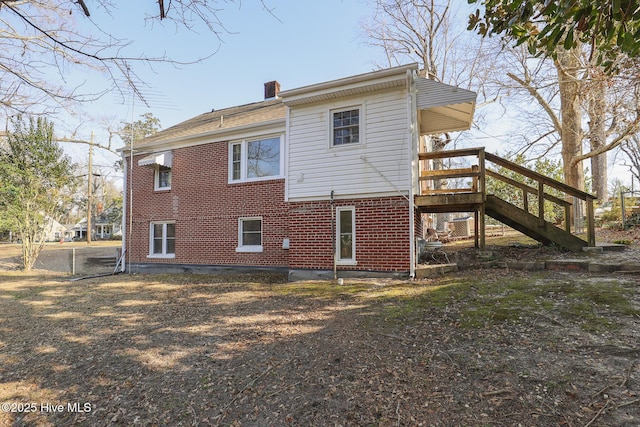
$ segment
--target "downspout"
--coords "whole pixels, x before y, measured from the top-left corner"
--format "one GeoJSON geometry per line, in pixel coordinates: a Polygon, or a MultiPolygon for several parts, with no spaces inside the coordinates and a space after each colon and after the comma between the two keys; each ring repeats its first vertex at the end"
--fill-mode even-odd
{"type": "Polygon", "coordinates": [[[409,178],[409,230],[410,236],[409,240],[410,248],[410,277],[415,279],[416,261],[415,217],[414,185],[417,179],[415,175],[415,162],[417,158],[418,135],[417,128],[417,100],[414,72],[411,70],[407,70],[408,104],[408,116],[410,119],[409,132],[410,136],[409,145],[409,160],[408,165],[410,169],[409,178]]]}
{"type": "MultiPolygon", "coordinates": [[[[128,233],[129,243],[132,243],[133,215],[133,167],[134,163],[133,156],[134,149],[133,146],[133,137],[130,145],[129,168],[129,199],[128,206],[129,210],[128,233]]],[[[129,274],[131,274],[131,250],[129,250],[127,254],[128,264],[127,262],[129,274]]]]}
{"type": "Polygon", "coordinates": [[[335,218],[334,193],[333,189],[330,194],[331,217],[332,239],[332,246],[333,268],[333,273],[334,281],[337,280],[337,240],[335,218]]]}
{"type": "Polygon", "coordinates": [[[127,241],[127,214],[126,216],[128,201],[127,193],[128,175],[128,171],[127,166],[128,164],[124,148],[121,155],[123,162],[123,199],[122,232],[121,259],[122,259],[120,267],[122,274],[126,271],[126,264],[124,260],[126,259],[127,241]]]}

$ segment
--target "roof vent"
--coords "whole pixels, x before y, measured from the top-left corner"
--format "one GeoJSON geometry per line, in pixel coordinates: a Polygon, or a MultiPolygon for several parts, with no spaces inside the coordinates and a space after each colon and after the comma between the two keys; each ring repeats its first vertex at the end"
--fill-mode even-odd
{"type": "Polygon", "coordinates": [[[264,84],[264,96],[265,100],[273,99],[277,98],[280,91],[280,86],[279,82],[275,81],[271,81],[264,84]]]}

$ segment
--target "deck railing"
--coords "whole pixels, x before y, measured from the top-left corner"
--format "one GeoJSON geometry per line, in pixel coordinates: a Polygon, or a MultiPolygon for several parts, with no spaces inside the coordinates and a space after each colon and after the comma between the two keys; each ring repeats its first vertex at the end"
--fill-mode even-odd
{"type": "Polygon", "coordinates": [[[420,161],[461,158],[462,157],[473,158],[471,166],[462,168],[452,168],[433,170],[421,170],[420,177],[420,195],[452,194],[461,193],[482,193],[482,200],[486,201],[487,192],[486,181],[487,177],[501,181],[521,193],[523,202],[522,209],[537,216],[541,227],[545,222],[545,200],[562,207],[564,214],[564,227],[567,232],[571,233],[571,212],[575,200],[579,200],[585,203],[586,207],[587,235],[586,241],[589,246],[595,246],[594,217],[594,209],[593,204],[595,197],[589,194],[488,152],[483,148],[472,148],[455,150],[424,153],[418,155],[420,161]],[[470,177],[470,181],[456,188],[436,188],[432,185],[423,185],[436,180],[449,179],[470,177]],[[535,185],[529,185],[518,181],[499,173],[497,169],[485,167],[489,163],[504,168],[533,181],[535,185]],[[537,212],[530,212],[529,205],[529,195],[535,196],[539,202],[537,212]],[[547,193],[546,188],[552,188],[563,194],[564,198],[547,193]]]}

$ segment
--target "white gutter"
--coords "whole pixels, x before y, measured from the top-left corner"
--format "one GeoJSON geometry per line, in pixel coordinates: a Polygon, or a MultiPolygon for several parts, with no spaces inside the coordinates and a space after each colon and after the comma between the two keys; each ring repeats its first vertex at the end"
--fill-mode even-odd
{"type": "Polygon", "coordinates": [[[238,139],[245,137],[244,135],[236,135],[241,132],[252,130],[259,134],[272,132],[276,133],[280,131],[279,127],[285,125],[285,117],[257,123],[251,123],[235,127],[211,130],[196,134],[176,136],[168,139],[161,139],[150,142],[137,145],[136,150],[137,154],[153,153],[159,151],[168,150],[173,148],[177,145],[184,147],[207,144],[214,142],[223,142],[238,139]]]}
{"type": "Polygon", "coordinates": [[[385,80],[404,73],[418,68],[418,63],[413,63],[385,69],[374,71],[357,75],[305,86],[280,92],[279,95],[284,100],[285,104],[290,101],[294,101],[299,97],[303,97],[312,92],[323,92],[338,89],[343,89],[350,86],[357,86],[376,79],[380,79],[385,80]],[[284,98],[290,98],[285,101],[284,98]]]}

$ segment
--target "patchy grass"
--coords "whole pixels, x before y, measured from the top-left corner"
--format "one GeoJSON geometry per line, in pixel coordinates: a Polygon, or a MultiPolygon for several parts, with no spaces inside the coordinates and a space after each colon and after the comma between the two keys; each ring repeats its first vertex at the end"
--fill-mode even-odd
{"type": "Polygon", "coordinates": [[[412,294],[410,298],[396,296],[396,303],[387,309],[386,316],[397,321],[405,321],[422,316],[426,313],[435,310],[454,310],[458,313],[460,325],[465,328],[479,328],[491,323],[532,321],[541,316],[546,316],[557,322],[567,322],[575,324],[589,332],[599,332],[616,328],[620,325],[615,321],[615,315],[630,316],[640,316],[640,309],[632,303],[632,297],[636,291],[631,287],[607,280],[594,280],[586,281],[569,276],[551,281],[545,275],[516,277],[513,273],[492,281],[478,280],[468,277],[464,279],[445,279],[436,285],[425,285],[424,292],[412,294]]]}
{"type": "Polygon", "coordinates": [[[0,413],[0,425],[54,426],[59,425],[248,425],[261,426],[312,425],[500,425],[504,423],[530,425],[639,425],[640,409],[635,403],[640,394],[637,337],[640,332],[638,282],[634,277],[611,278],[541,272],[532,277],[512,271],[478,270],[424,281],[346,280],[343,287],[329,281],[286,283],[281,275],[121,275],[69,282],[62,276],[10,273],[0,276],[0,403],[47,402],[56,405],[78,402],[92,405],[89,413],[0,413]]]}
{"type": "Polygon", "coordinates": [[[347,281],[341,286],[329,281],[314,281],[279,284],[271,289],[278,294],[308,298],[329,299],[341,298],[359,302],[374,300],[383,303],[385,308],[381,315],[385,319],[401,323],[411,322],[430,313],[455,310],[461,327],[471,329],[484,327],[489,324],[531,321],[543,316],[559,323],[573,323],[588,332],[599,332],[616,329],[619,325],[615,320],[615,315],[628,316],[640,316],[640,309],[632,303],[633,288],[610,280],[575,278],[569,275],[550,280],[547,274],[521,275],[512,272],[507,275],[498,276],[489,281],[485,278],[475,279],[471,276],[454,276],[418,283],[407,283],[383,284],[362,280],[347,281]]]}

